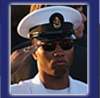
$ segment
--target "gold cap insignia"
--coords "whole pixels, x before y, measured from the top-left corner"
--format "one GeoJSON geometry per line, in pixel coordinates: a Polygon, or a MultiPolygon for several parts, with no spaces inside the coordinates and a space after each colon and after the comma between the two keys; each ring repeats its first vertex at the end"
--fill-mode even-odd
{"type": "Polygon", "coordinates": [[[61,28],[62,24],[63,24],[64,20],[63,16],[59,13],[54,13],[50,18],[50,23],[52,24],[53,28],[57,29],[61,28]]]}
{"type": "Polygon", "coordinates": [[[57,29],[61,27],[61,22],[59,18],[60,17],[55,17],[55,20],[54,18],[53,24],[54,28],[58,28],[57,29]]]}

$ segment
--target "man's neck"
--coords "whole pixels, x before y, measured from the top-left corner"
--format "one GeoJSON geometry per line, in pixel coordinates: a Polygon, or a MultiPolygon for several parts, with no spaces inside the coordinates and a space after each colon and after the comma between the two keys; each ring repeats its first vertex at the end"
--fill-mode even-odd
{"type": "Polygon", "coordinates": [[[53,89],[57,90],[64,89],[68,87],[69,87],[69,80],[68,73],[65,74],[67,75],[61,76],[54,76],[43,73],[39,73],[40,78],[45,87],[45,88],[49,89],[53,89]]]}

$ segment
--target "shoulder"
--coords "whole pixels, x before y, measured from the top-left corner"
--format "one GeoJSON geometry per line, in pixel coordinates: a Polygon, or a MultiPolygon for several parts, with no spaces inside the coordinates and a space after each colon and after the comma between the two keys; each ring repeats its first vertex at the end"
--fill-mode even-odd
{"type": "Polygon", "coordinates": [[[77,87],[82,87],[87,88],[87,84],[81,81],[74,79],[72,80],[75,85],[77,85],[77,87]]]}
{"type": "Polygon", "coordinates": [[[42,84],[39,78],[39,74],[37,74],[34,78],[27,80],[19,82],[19,84],[17,84],[11,85],[10,90],[11,88],[11,93],[12,95],[16,95],[17,93],[17,95],[22,94],[20,95],[26,94],[30,94],[28,95],[33,94],[42,94],[44,89],[44,94],[46,92],[45,89],[42,84]]]}
{"type": "Polygon", "coordinates": [[[70,77],[69,76],[70,80],[70,85],[71,89],[74,89],[72,91],[76,94],[87,94],[88,92],[88,85],[85,83],[78,80],[73,79],[70,77]]]}
{"type": "Polygon", "coordinates": [[[18,84],[14,84],[10,86],[11,92],[11,94],[31,94],[31,88],[30,90],[31,81],[31,80],[32,79],[21,82],[18,84]]]}

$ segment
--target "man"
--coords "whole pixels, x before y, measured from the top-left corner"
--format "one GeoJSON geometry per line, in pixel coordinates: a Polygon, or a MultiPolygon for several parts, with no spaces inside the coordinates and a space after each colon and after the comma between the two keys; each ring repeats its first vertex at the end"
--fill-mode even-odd
{"type": "MultiPolygon", "coordinates": [[[[20,48],[27,47],[29,45],[31,45],[30,41],[23,43],[20,45],[16,47],[15,48],[13,51],[15,50],[17,51],[12,53],[11,58],[15,57],[16,54],[16,60],[13,61],[12,59],[11,65],[11,69],[12,73],[15,73],[11,75],[11,81],[13,85],[13,83],[17,83],[21,80],[29,79],[30,78],[34,77],[34,75],[38,72],[37,69],[36,63],[35,60],[34,61],[31,55],[29,55],[31,56],[27,55],[27,61],[26,59],[24,62],[22,58],[23,58],[20,54],[19,56],[20,52],[22,55],[22,52],[25,57],[26,55],[22,50],[24,50],[20,48]],[[19,67],[20,65],[19,70],[15,71],[15,69],[17,69],[18,68],[18,64],[17,62],[19,62],[19,67]],[[20,62],[19,61],[17,56],[22,57],[21,59],[20,62]],[[26,73],[22,73],[25,69],[26,71],[26,73]],[[17,50],[15,49],[19,49],[21,50],[17,50]],[[27,68],[27,64],[29,65],[27,68]],[[13,70],[14,69],[14,72],[13,70]]],[[[87,82],[87,54],[86,51],[88,50],[83,47],[81,47],[75,44],[74,60],[70,70],[70,74],[75,78],[82,80],[82,81],[87,82]],[[83,60],[84,58],[84,62],[83,60]]],[[[83,32],[84,28],[83,29],[84,23],[86,21],[86,17],[83,13],[82,10],[83,12],[83,6],[81,5],[68,5],[76,9],[81,13],[82,17],[82,22],[78,28],[75,30],[77,30],[77,34],[76,32],[75,35],[77,38],[81,38],[83,36],[83,32]],[[79,33],[79,37],[78,35],[79,33]]],[[[47,5],[42,6],[40,5],[32,5],[30,11],[30,12],[34,12],[33,11],[41,8],[42,7],[46,7],[47,5]]],[[[77,43],[77,41],[74,42],[77,43]]],[[[80,40],[79,41],[80,43],[80,40]]],[[[85,40],[84,41],[85,43],[85,40]]]]}
{"type": "Polygon", "coordinates": [[[73,60],[74,46],[74,40],[76,39],[74,35],[75,31],[75,30],[81,23],[82,19],[80,13],[76,10],[72,8],[64,6],[54,6],[50,7],[47,7],[39,10],[35,12],[31,13],[24,18],[20,23],[18,27],[18,32],[21,36],[26,38],[30,38],[31,42],[32,42],[33,46],[26,48],[23,49],[24,52],[28,53],[32,53],[32,54],[34,58],[37,62],[37,64],[39,72],[35,77],[35,78],[25,81],[19,83],[11,86],[11,94],[87,94],[87,85],[77,80],[72,79],[69,75],[69,70],[73,60]]]}

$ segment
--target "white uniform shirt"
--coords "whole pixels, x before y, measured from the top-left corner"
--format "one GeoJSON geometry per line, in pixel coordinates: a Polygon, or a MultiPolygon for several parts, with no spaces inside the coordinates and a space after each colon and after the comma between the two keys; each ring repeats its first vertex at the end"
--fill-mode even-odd
{"type": "MultiPolygon", "coordinates": [[[[38,74],[32,79],[26,80],[21,82],[18,84],[11,85],[11,94],[17,95],[21,95],[19,94],[24,95],[26,94],[31,95],[29,94],[40,95],[38,94],[42,95],[47,94],[45,95],[50,94],[46,88],[44,86],[39,77],[39,74],[38,74]]],[[[65,93],[68,94],[87,94],[88,93],[87,90],[88,89],[86,84],[80,81],[73,79],[69,76],[69,87],[67,92],[65,93]]]]}

